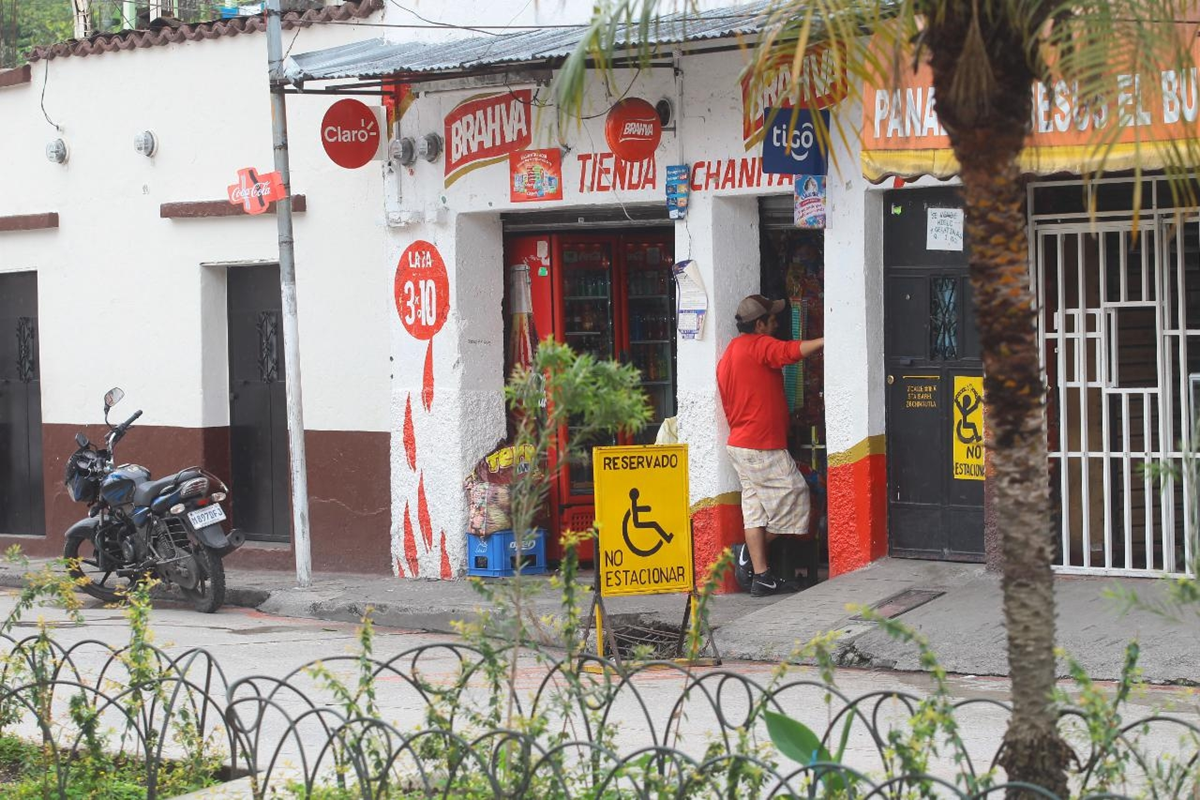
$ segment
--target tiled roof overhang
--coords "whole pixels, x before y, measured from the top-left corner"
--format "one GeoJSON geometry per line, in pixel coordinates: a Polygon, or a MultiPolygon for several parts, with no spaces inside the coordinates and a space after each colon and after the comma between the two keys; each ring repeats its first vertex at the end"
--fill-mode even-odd
{"type": "MultiPolygon", "coordinates": [[[[72,56],[84,56],[151,47],[186,41],[200,41],[266,30],[265,16],[259,15],[181,25],[175,28],[165,27],[158,30],[126,30],[114,33],[100,34],[81,40],[73,40],[33,49],[29,57],[30,61],[72,56]]],[[[347,21],[366,18],[383,7],[383,0],[353,0],[341,4],[302,12],[285,12],[282,17],[282,26],[284,30],[307,27],[318,23],[347,21]]]]}

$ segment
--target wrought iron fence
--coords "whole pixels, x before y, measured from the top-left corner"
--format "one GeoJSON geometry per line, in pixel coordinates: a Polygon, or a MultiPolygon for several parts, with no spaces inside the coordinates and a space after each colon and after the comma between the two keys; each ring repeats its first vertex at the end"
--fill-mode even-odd
{"type": "MultiPolygon", "coordinates": [[[[567,660],[559,653],[523,649],[513,669],[512,651],[453,643],[421,646],[384,660],[360,654],[313,661],[280,677],[256,676],[231,680],[214,657],[198,648],[173,655],[150,646],[118,647],[93,639],[65,646],[44,634],[19,640],[9,637],[0,677],[0,726],[45,744],[52,796],[63,798],[98,731],[114,731],[108,745],[143,765],[147,798],[157,798],[162,764],[216,755],[250,783],[254,797],[305,796],[334,787],[348,797],[639,797],[1001,797],[1011,788],[996,776],[997,750],[953,733],[978,723],[1004,730],[1009,706],[995,699],[931,698],[901,691],[879,691],[852,698],[821,678],[746,675],[726,669],[692,669],[672,663],[627,664],[621,669],[594,656],[567,660]],[[818,708],[825,723],[809,764],[789,761],[768,744],[763,723],[766,712],[809,717],[818,708]]],[[[1088,790],[1184,797],[1200,790],[1200,728],[1186,720],[1159,715],[1133,721],[1112,717],[1110,727],[1097,736],[1095,712],[1065,711],[1062,724],[1076,746],[1073,785],[1088,790]],[[1144,747],[1147,731],[1177,731],[1178,751],[1168,756],[1144,747]]],[[[1035,787],[1026,787],[1029,797],[1052,796],[1035,787]]]]}

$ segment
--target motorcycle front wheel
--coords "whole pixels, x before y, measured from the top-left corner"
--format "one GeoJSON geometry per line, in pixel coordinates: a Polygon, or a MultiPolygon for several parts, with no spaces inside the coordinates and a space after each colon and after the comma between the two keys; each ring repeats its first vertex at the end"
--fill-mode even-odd
{"type": "Polygon", "coordinates": [[[195,610],[202,613],[214,613],[223,605],[226,591],[225,573],[221,556],[209,548],[196,544],[193,548],[192,552],[199,574],[195,589],[180,588],[184,596],[193,603],[195,610]]]}
{"type": "Polygon", "coordinates": [[[105,570],[100,565],[99,553],[93,540],[89,538],[68,538],[64,550],[64,559],[69,563],[68,574],[84,592],[106,603],[117,603],[124,602],[127,594],[136,584],[136,579],[118,578],[113,570],[105,570]]]}

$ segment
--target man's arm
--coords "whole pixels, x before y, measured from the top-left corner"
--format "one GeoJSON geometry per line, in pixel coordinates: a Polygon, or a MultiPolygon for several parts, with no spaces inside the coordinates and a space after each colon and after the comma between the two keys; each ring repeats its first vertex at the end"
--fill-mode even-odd
{"type": "Polygon", "coordinates": [[[801,357],[806,358],[815,353],[820,352],[823,348],[823,337],[815,339],[802,341],[800,347],[801,357]]]}

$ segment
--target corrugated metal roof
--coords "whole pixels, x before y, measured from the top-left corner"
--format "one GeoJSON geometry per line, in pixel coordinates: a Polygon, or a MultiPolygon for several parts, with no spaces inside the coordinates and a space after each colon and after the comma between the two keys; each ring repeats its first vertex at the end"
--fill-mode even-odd
{"type": "MultiPolygon", "coordinates": [[[[498,35],[485,35],[435,44],[393,43],[378,39],[292,56],[285,67],[290,81],[320,80],[466,72],[490,66],[550,62],[563,59],[576,49],[587,29],[585,25],[576,27],[539,29],[498,35]]],[[[769,2],[760,1],[690,14],[666,15],[648,29],[650,44],[667,44],[726,38],[742,34],[753,34],[760,29],[769,2]]],[[[640,31],[636,25],[623,29],[616,37],[615,47],[628,47],[641,42],[640,31]]]]}

